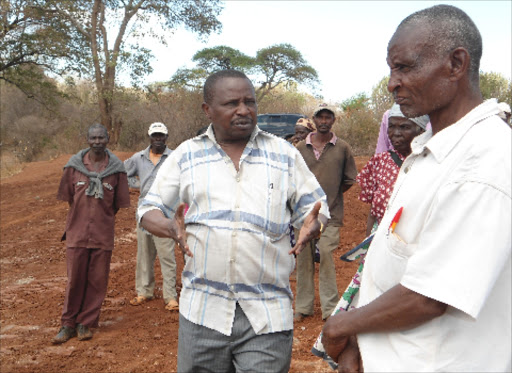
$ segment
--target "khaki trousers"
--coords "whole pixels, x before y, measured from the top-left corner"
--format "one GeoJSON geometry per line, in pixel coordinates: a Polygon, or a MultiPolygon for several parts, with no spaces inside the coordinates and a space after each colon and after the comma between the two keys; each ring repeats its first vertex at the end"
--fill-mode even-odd
{"type": "Polygon", "coordinates": [[[159,258],[163,280],[163,298],[166,305],[172,299],[177,299],[176,284],[176,263],[174,249],[174,241],[169,238],[161,238],[143,231],[141,227],[137,224],[137,243],[136,286],[137,295],[152,298],[154,295],[155,282],[154,269],[154,265],[157,253],[159,258]]]}
{"type": "MultiPolygon", "coordinates": [[[[322,314],[322,318],[325,319],[330,316],[338,302],[339,298],[336,280],[336,274],[332,251],[336,249],[339,243],[340,236],[338,227],[327,226],[321,237],[317,242],[320,253],[319,278],[319,291],[322,314]]],[[[297,257],[297,294],[295,304],[295,312],[311,316],[314,312],[315,286],[314,282],[315,266],[314,260],[315,246],[315,241],[311,241],[297,257]]],[[[297,230],[296,237],[299,237],[297,230]]]]}

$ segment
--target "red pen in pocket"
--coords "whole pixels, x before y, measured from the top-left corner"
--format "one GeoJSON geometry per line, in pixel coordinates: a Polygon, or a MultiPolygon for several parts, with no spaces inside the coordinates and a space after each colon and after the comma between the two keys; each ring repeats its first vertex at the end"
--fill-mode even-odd
{"type": "Polygon", "coordinates": [[[393,218],[388,229],[388,233],[389,232],[399,239],[400,241],[404,242],[402,238],[396,233],[394,232],[397,224],[398,224],[399,220],[400,220],[403,209],[401,206],[393,218]]]}
{"type": "Polygon", "coordinates": [[[399,209],[392,220],[389,227],[389,230],[393,233],[398,222],[399,222],[403,209],[403,207],[400,207],[399,209]]]}

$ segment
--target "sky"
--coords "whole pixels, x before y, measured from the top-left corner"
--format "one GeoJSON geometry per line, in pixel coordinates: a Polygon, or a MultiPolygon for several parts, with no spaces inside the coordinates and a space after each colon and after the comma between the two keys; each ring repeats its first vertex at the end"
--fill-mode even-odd
{"type": "MultiPolygon", "coordinates": [[[[447,4],[459,7],[471,17],[479,29],[483,39],[483,55],[480,69],[485,72],[498,72],[510,80],[512,71],[511,53],[512,39],[512,0],[494,1],[257,1],[227,0],[219,19],[223,25],[221,34],[211,34],[204,44],[193,33],[180,29],[167,38],[168,46],[149,42],[146,46],[153,50],[155,57],[152,63],[155,72],[147,76],[147,83],[169,80],[178,68],[195,66],[191,57],[203,48],[227,45],[253,57],[259,49],[282,43],[289,43],[301,52],[306,61],[318,71],[320,82],[317,90],[308,92],[322,95],[328,103],[339,103],[362,92],[369,94],[377,83],[390,72],[386,62],[387,44],[401,20],[413,12],[438,4],[447,4]]],[[[307,91],[307,87],[301,89],[307,91]]]]}

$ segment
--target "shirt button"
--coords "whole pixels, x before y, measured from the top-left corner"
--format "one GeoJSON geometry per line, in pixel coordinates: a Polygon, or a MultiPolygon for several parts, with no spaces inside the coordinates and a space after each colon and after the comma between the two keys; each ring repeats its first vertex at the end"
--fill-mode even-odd
{"type": "Polygon", "coordinates": [[[233,238],[234,237],[237,235],[236,231],[233,231],[232,234],[233,238]]]}
{"type": "Polygon", "coordinates": [[[404,169],[404,173],[408,173],[409,169],[409,167],[407,167],[404,169]]]}
{"type": "Polygon", "coordinates": [[[238,176],[236,179],[237,182],[240,182],[240,178],[238,176]]]}

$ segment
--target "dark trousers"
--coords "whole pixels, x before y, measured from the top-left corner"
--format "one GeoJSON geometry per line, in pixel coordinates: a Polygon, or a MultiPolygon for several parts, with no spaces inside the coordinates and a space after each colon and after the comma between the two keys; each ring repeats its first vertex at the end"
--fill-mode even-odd
{"type": "Polygon", "coordinates": [[[293,339],[293,330],[256,335],[249,321],[240,306],[237,304],[231,335],[227,336],[209,328],[192,323],[180,314],[179,319],[178,358],[178,373],[193,373],[220,372],[224,373],[261,372],[284,373],[288,372],[290,367],[293,339]]]}
{"type": "Polygon", "coordinates": [[[112,251],[98,249],[78,248],[67,248],[66,254],[67,262],[67,273],[68,279],[61,322],[62,326],[74,327],[78,323],[90,327],[98,327],[101,306],[106,294],[112,251]]]}

